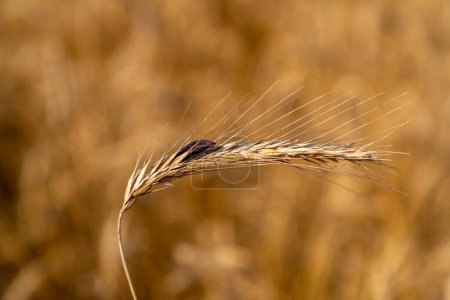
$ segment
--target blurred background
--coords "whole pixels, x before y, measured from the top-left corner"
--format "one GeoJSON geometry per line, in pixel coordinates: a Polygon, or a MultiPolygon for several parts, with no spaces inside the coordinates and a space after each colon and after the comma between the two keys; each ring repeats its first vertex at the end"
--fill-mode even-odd
{"type": "MultiPolygon", "coordinates": [[[[412,118],[406,126],[396,131],[389,141],[396,150],[411,153],[407,156],[396,156],[392,164],[401,176],[390,180],[408,196],[382,186],[352,178],[341,179],[350,190],[300,171],[281,167],[262,168],[257,189],[208,190],[192,188],[189,178],[174,181],[175,187],[142,198],[124,217],[124,250],[138,296],[142,299],[450,299],[450,139],[448,134],[450,122],[450,2],[445,0],[377,1],[263,1],[241,0],[217,1],[154,1],[137,0],[45,1],[4,0],[0,2],[0,288],[2,299],[130,299],[130,294],[120,262],[116,240],[116,220],[127,181],[140,151],[158,144],[161,148],[177,137],[177,126],[188,104],[192,103],[181,128],[188,128],[208,113],[215,103],[233,91],[227,102],[232,106],[248,94],[253,98],[262,95],[275,81],[280,81],[266,98],[274,102],[304,84],[294,101],[295,106],[332,90],[338,93],[352,92],[368,97],[384,91],[383,101],[408,91],[403,101],[411,104],[389,120],[397,124],[412,118]]],[[[220,178],[211,173],[204,187],[217,185],[220,178]]]]}

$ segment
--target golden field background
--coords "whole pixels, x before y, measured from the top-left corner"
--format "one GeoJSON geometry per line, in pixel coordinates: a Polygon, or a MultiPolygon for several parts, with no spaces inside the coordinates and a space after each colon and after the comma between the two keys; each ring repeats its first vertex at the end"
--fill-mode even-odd
{"type": "MultiPolygon", "coordinates": [[[[341,179],[353,192],[300,171],[281,167],[262,168],[259,188],[221,190],[193,189],[188,178],[176,181],[174,187],[142,198],[126,215],[124,225],[125,251],[136,290],[141,299],[450,299],[450,1],[417,1],[143,1],[38,1],[4,0],[0,2],[0,175],[0,289],[3,299],[130,299],[130,295],[121,266],[116,243],[116,220],[127,181],[139,151],[156,144],[163,148],[169,142],[185,109],[192,102],[183,124],[189,128],[231,90],[230,106],[248,93],[256,98],[279,80],[267,101],[277,100],[304,84],[296,99],[297,105],[332,90],[338,93],[354,92],[368,98],[382,91],[384,101],[408,91],[404,101],[411,104],[388,121],[396,124],[412,119],[389,139],[395,150],[411,153],[407,156],[395,156],[394,164],[402,178],[391,179],[408,197],[385,187],[351,178],[341,179]]],[[[211,173],[205,186],[218,184],[219,178],[211,173]]]]}

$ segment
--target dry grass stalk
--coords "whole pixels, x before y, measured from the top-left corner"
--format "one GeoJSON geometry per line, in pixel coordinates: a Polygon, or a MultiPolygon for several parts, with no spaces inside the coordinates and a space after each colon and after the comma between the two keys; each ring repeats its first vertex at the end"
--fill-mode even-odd
{"type": "MultiPolygon", "coordinates": [[[[319,142],[319,140],[330,133],[336,129],[334,129],[306,142],[301,142],[298,135],[293,138],[285,138],[286,133],[274,139],[262,139],[255,142],[248,142],[243,139],[232,142],[230,138],[222,142],[218,141],[223,134],[214,140],[201,139],[192,141],[183,145],[171,154],[166,151],[158,161],[152,165],[150,164],[151,158],[147,160],[140,166],[139,159],[128,182],[125,193],[123,205],[119,214],[117,228],[118,241],[122,262],[133,298],[137,299],[125,260],[122,247],[121,234],[121,222],[124,212],[133,206],[137,198],[155,191],[169,187],[173,180],[187,176],[206,172],[251,166],[274,165],[286,165],[317,174],[337,173],[346,168],[341,166],[344,162],[352,164],[357,169],[347,169],[345,174],[359,177],[376,182],[380,184],[389,185],[387,181],[372,170],[368,169],[367,165],[386,166],[387,155],[398,152],[383,150],[376,150],[372,148],[375,142],[361,145],[359,144],[368,137],[347,143],[338,143],[344,135],[336,139],[326,142],[319,142]]],[[[235,138],[246,126],[230,130],[235,138]]],[[[291,132],[310,122],[306,122],[291,129],[293,123],[285,127],[291,132]]],[[[393,109],[378,118],[383,118],[397,110],[402,106],[393,109]]],[[[393,129],[404,125],[404,123],[391,128],[382,139],[391,134],[393,129]]],[[[335,109],[347,101],[345,100],[332,107],[328,111],[335,109]]],[[[271,110],[287,99],[290,95],[271,107],[271,110]]],[[[349,133],[366,126],[371,122],[367,122],[349,133]]],[[[265,115],[268,111],[255,118],[251,123],[265,115]]],[[[312,112],[317,114],[325,105],[312,112]]],[[[340,113],[336,113],[325,121],[336,117],[340,113]]],[[[253,108],[259,102],[260,98],[249,109],[253,108]]],[[[375,97],[373,97],[359,103],[367,102],[375,97]]],[[[239,118],[248,112],[247,109],[239,118]]]]}

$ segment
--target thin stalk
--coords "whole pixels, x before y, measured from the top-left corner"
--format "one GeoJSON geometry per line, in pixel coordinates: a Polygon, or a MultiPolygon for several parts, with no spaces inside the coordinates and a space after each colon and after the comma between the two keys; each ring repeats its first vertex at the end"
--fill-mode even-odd
{"type": "Polygon", "coordinates": [[[127,280],[132,296],[133,300],[137,300],[137,298],[130,275],[128,269],[124,254],[122,245],[121,228],[122,219],[123,215],[131,206],[132,205],[124,205],[121,209],[118,216],[117,229],[117,237],[119,248],[121,259],[122,264],[127,280]]]}

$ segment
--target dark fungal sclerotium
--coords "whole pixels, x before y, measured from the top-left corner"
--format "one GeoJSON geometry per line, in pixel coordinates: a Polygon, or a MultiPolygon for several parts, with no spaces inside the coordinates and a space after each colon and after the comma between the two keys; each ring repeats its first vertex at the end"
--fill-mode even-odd
{"type": "Polygon", "coordinates": [[[187,152],[189,152],[188,153],[185,158],[183,158],[182,162],[187,162],[199,158],[217,151],[221,149],[222,148],[215,143],[215,142],[208,140],[195,140],[190,142],[184,146],[179,150],[175,156],[176,157],[178,157],[182,155],[187,152]]]}

